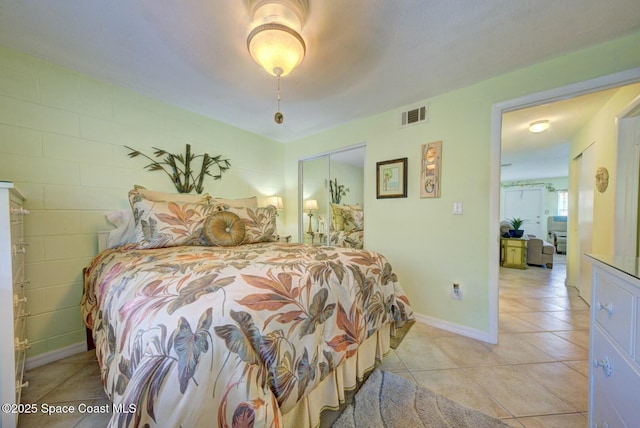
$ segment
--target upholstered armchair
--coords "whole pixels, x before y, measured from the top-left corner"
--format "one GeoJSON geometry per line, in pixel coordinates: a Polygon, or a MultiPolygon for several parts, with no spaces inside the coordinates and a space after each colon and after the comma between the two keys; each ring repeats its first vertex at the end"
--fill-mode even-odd
{"type": "Polygon", "coordinates": [[[547,229],[548,233],[549,241],[554,243],[557,253],[562,253],[566,254],[567,228],[567,216],[549,216],[547,220],[547,229]]]}
{"type": "Polygon", "coordinates": [[[553,257],[555,250],[553,245],[533,235],[528,235],[527,252],[527,264],[532,265],[545,266],[551,270],[553,267],[553,257]]]}

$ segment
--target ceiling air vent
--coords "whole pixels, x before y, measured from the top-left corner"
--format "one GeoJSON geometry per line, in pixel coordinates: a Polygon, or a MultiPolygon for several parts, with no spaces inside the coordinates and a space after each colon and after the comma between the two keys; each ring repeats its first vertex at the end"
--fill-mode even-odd
{"type": "Polygon", "coordinates": [[[426,122],[427,118],[427,110],[426,106],[422,106],[411,110],[405,111],[401,113],[401,127],[404,127],[424,122],[426,122]]]}

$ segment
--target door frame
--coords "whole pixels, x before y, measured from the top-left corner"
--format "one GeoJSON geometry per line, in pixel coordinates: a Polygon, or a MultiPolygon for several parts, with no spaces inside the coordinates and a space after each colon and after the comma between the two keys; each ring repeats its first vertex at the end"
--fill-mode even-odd
{"type": "Polygon", "coordinates": [[[500,241],[499,237],[500,207],[500,182],[502,115],[506,112],[567,99],[603,90],[640,82],[640,67],[632,69],[536,93],[494,104],[492,108],[490,155],[490,180],[489,237],[489,265],[488,269],[489,291],[489,340],[493,343],[498,343],[499,287],[499,261],[500,241]]]}

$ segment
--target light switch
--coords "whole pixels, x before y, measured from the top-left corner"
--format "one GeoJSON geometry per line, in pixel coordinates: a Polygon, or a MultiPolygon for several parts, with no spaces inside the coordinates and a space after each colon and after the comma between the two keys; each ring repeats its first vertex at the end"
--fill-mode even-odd
{"type": "Polygon", "coordinates": [[[456,215],[462,215],[463,213],[463,203],[461,202],[454,202],[453,207],[453,214],[456,215]]]}

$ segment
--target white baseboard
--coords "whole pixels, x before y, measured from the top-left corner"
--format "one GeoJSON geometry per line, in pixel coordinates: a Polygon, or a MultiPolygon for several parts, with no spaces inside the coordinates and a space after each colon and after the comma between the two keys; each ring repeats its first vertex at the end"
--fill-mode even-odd
{"type": "Polygon", "coordinates": [[[495,342],[490,339],[490,334],[487,332],[453,323],[429,316],[415,313],[414,314],[416,321],[424,323],[428,325],[471,338],[483,341],[488,343],[495,344],[495,342]]]}
{"type": "Polygon", "coordinates": [[[73,355],[87,351],[87,346],[86,342],[80,342],[70,346],[35,356],[27,359],[25,365],[25,370],[29,370],[73,355]]]}

